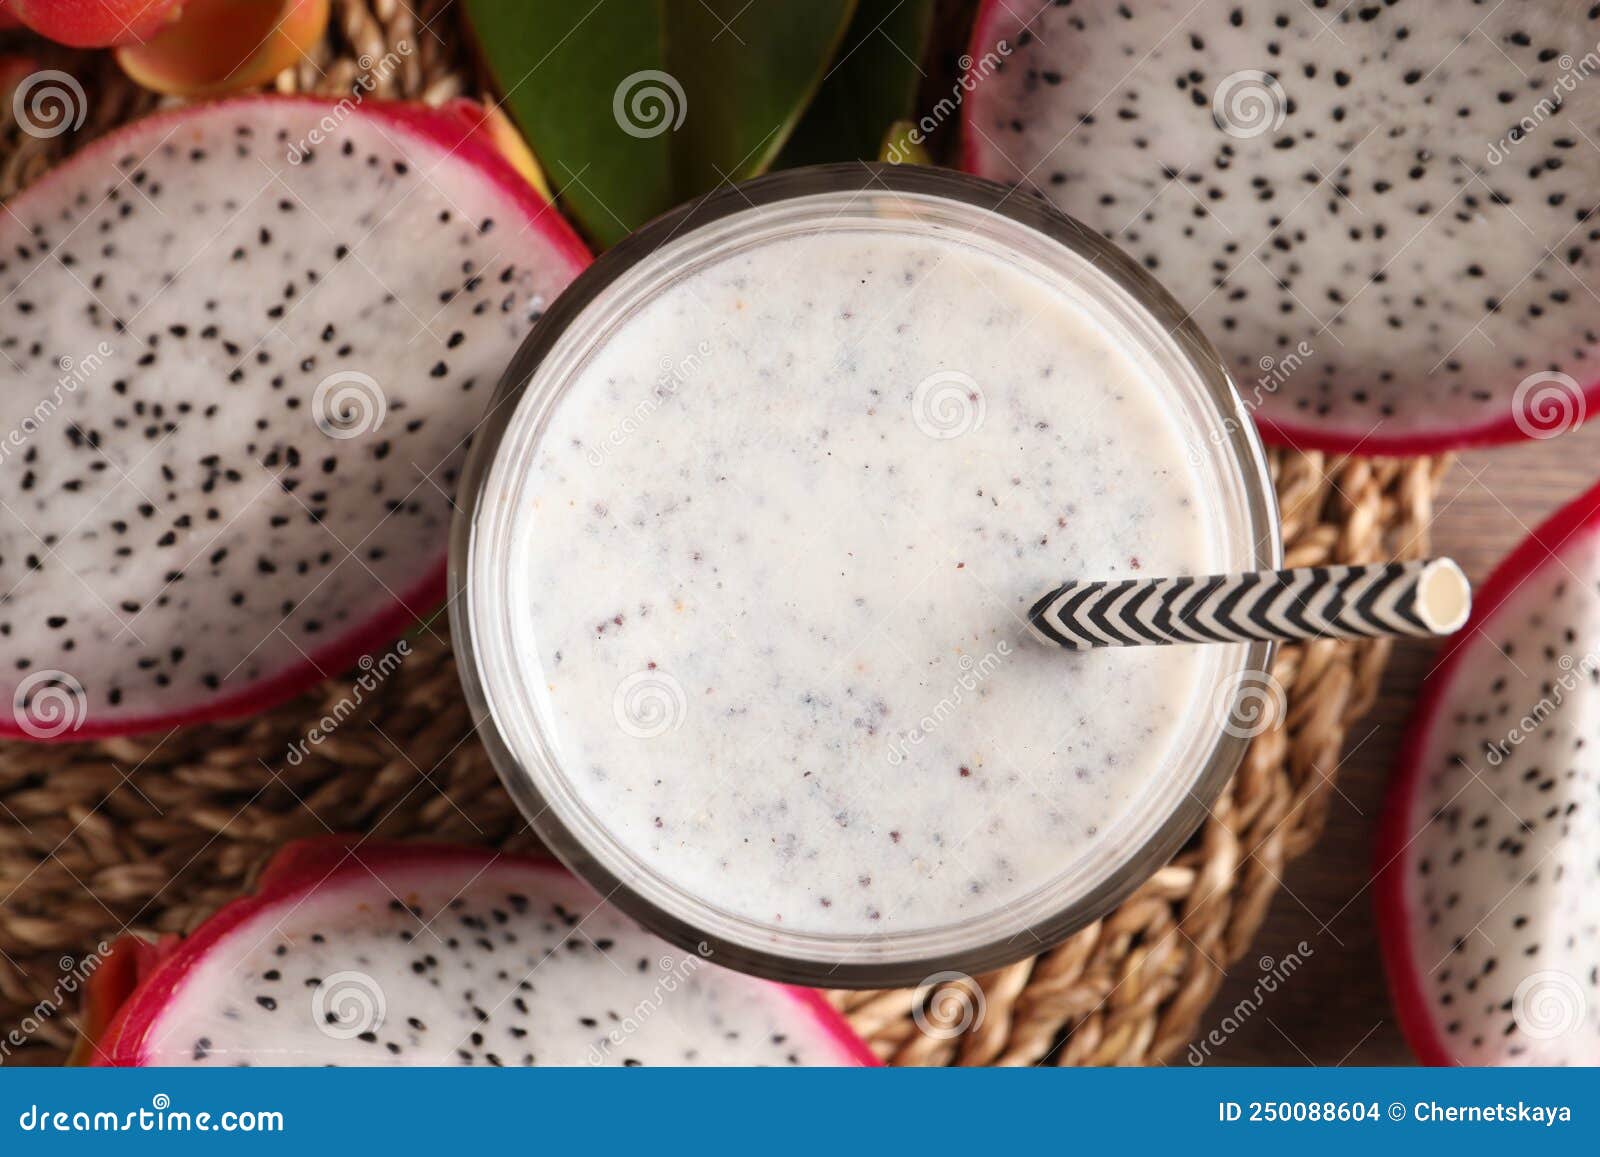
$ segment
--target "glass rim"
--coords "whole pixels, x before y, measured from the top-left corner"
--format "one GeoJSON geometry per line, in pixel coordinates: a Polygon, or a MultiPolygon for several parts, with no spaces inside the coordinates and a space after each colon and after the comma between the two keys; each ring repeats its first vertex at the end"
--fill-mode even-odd
{"type": "MultiPolygon", "coordinates": [[[[978,974],[1042,952],[1117,906],[1171,859],[1197,829],[1241,761],[1250,739],[1218,723],[1209,756],[1171,814],[1106,876],[1055,913],[997,941],[965,949],[891,960],[812,959],[716,935],[664,909],[613,871],[567,824],[498,728],[473,625],[472,585],[473,539],[492,467],[522,399],[547,357],[592,303],[657,251],[717,221],[772,205],[822,194],[881,193],[934,197],[1000,216],[1039,233],[1093,264],[1164,329],[1200,383],[1222,431],[1213,445],[1227,444],[1239,468],[1245,518],[1256,569],[1275,569],[1283,558],[1276,500],[1260,441],[1225,364],[1183,308],[1152,276],[1111,243],[1035,195],[951,170],[857,162],[789,170],[709,193],[652,221],[596,259],[554,301],[519,348],[501,378],[463,470],[451,529],[449,621],[461,679],[473,719],[499,777],[536,834],[566,866],[632,919],[681,948],[711,952],[708,958],[727,967],[779,981],[833,987],[871,988],[916,986],[936,969],[978,974]]],[[[1276,646],[1259,642],[1248,645],[1239,670],[1268,672],[1276,646]]],[[[812,936],[819,941],[860,940],[840,933],[812,936]]]]}

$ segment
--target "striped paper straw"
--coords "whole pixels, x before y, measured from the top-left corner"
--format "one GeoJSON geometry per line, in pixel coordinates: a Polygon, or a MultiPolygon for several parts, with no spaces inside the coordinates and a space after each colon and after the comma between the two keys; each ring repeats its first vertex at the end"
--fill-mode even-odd
{"type": "Polygon", "coordinates": [[[1119,646],[1410,636],[1426,637],[1452,633],[1463,625],[1470,609],[1471,590],[1457,563],[1444,558],[1403,563],[1316,567],[1226,575],[1114,581],[1066,582],[1037,601],[1029,612],[1029,622],[1041,639],[1072,650],[1119,646]]]}

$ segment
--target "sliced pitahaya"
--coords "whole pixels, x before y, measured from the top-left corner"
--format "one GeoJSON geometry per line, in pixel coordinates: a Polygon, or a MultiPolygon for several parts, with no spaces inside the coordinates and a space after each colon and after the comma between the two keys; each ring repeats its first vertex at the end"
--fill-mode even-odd
{"type": "Polygon", "coordinates": [[[1600,905],[1594,900],[1600,864],[1600,716],[1600,492],[1599,485],[1548,520],[1502,563],[1479,591],[1474,613],[1424,687],[1391,793],[1377,852],[1379,920],[1391,986],[1403,1029],[1420,1059],[1435,1064],[1600,1064],[1600,905]]]}
{"type": "Polygon", "coordinates": [[[1036,190],[1128,251],[1177,294],[1221,351],[1268,438],[1301,446],[1402,454],[1551,434],[1572,426],[1600,401],[1600,332],[1596,301],[1600,156],[1587,140],[1600,112],[1600,90],[1586,82],[1600,35],[1600,9],[1589,3],[1491,4],[1468,0],[1328,6],[1260,0],[1197,6],[1189,0],[986,0],[975,29],[963,116],[965,164],[971,172],[1036,190]]]}
{"type": "Polygon", "coordinates": [[[441,108],[264,96],[189,108],[148,118],[90,146],[13,200],[0,225],[0,629],[5,655],[0,733],[69,741],[248,711],[338,672],[436,607],[442,596],[450,498],[464,450],[509,357],[550,300],[589,259],[579,240],[495,147],[479,106],[461,100],[441,108]]]}
{"type": "Polygon", "coordinates": [[[114,1065],[385,1065],[876,1064],[875,1058],[837,1013],[814,992],[777,985],[725,970],[698,954],[681,952],[643,931],[553,861],[467,848],[395,844],[361,847],[340,839],[290,845],[264,874],[256,894],[222,908],[144,978],[99,1043],[99,1062],[114,1065]]]}

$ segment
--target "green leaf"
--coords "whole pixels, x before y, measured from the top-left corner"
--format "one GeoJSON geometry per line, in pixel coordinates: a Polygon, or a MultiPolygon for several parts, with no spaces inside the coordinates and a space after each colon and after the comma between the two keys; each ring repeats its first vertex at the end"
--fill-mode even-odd
{"type": "Polygon", "coordinates": [[[816,96],[779,159],[780,167],[840,161],[875,159],[891,123],[912,113],[923,76],[922,65],[933,23],[935,0],[860,0],[843,46],[816,96]]]}
{"type": "Polygon", "coordinates": [[[854,12],[856,0],[608,0],[467,0],[466,7],[488,66],[564,207],[597,244],[609,246],[657,214],[697,194],[764,172],[783,146],[826,71],[854,12]]]}

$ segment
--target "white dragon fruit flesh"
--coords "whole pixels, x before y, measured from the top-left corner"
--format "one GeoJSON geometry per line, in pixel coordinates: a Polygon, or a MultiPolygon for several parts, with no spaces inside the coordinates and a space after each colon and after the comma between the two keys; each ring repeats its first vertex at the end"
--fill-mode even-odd
{"type": "Polygon", "coordinates": [[[289,846],[267,867],[256,893],[218,911],[180,944],[143,949],[160,962],[140,965],[141,978],[85,1053],[98,1063],[113,1065],[857,1065],[877,1062],[840,1016],[814,992],[761,981],[717,966],[707,951],[682,953],[641,929],[553,861],[472,848],[401,844],[363,845],[331,838],[289,846]]]}
{"type": "Polygon", "coordinates": [[[550,301],[589,260],[576,236],[495,147],[479,106],[460,100],[442,107],[259,96],[157,113],[89,145],[12,200],[0,222],[0,690],[0,734],[66,741],[147,729],[256,709],[344,669],[436,609],[442,598],[452,491],[465,449],[510,356],[550,301]]]}
{"type": "Polygon", "coordinates": [[[1425,684],[1391,794],[1377,851],[1379,920],[1392,991],[1405,1035],[1422,1061],[1441,1064],[1600,1065],[1600,755],[1600,486],[1555,514],[1506,559],[1478,592],[1474,615],[1425,684]]]}
{"type": "Polygon", "coordinates": [[[1217,346],[1268,439],[1324,449],[1403,454],[1549,434],[1569,428],[1600,404],[1600,248],[1599,87],[1587,78],[1600,68],[1600,8],[1585,0],[1493,4],[1471,0],[1391,0],[1334,4],[1272,0],[986,0],[976,26],[963,102],[964,164],[971,172],[1037,192],[1123,248],[1171,290],[1217,346]]]}

